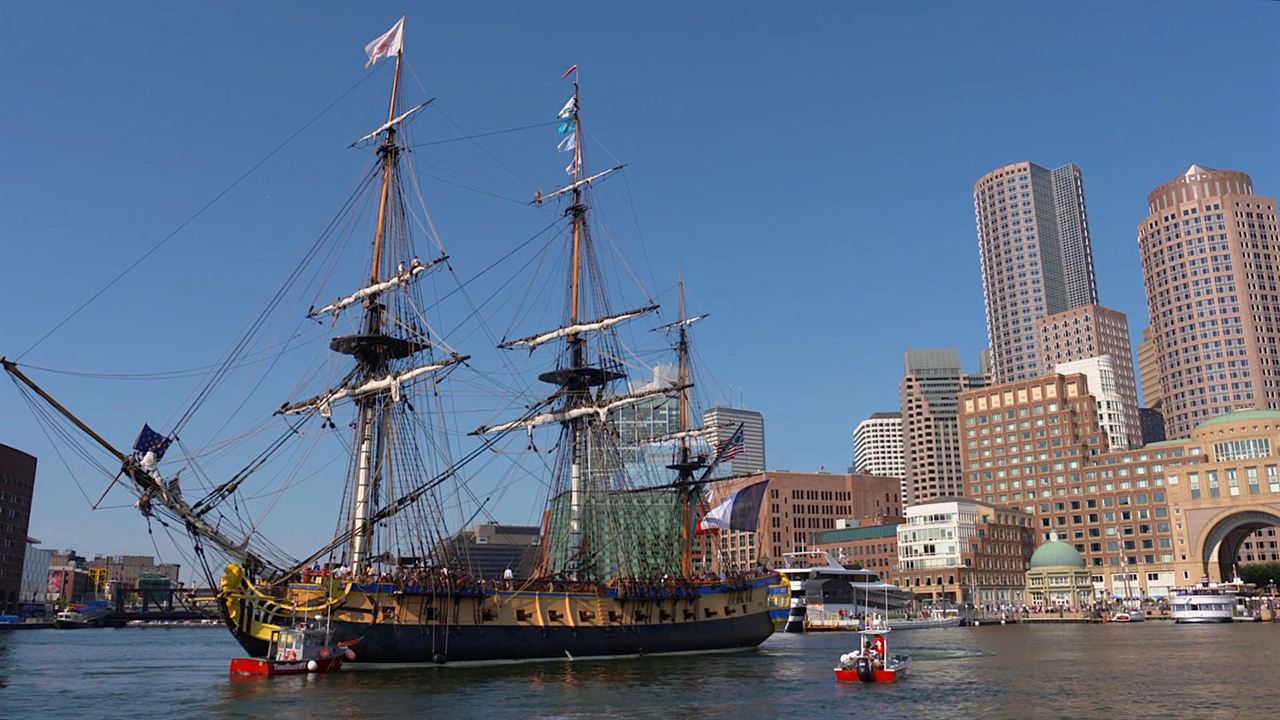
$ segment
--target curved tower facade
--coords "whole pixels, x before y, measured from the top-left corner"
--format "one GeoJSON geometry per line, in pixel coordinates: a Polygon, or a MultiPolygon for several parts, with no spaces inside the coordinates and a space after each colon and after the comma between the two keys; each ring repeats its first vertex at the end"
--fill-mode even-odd
{"type": "Polygon", "coordinates": [[[1277,230],[1276,198],[1255,195],[1249,174],[1193,165],[1181,175],[1161,185],[1149,194],[1149,214],[1138,227],[1138,242],[1159,373],[1167,437],[1185,437],[1202,421],[1241,408],[1280,408],[1280,235],[1277,230]]]}

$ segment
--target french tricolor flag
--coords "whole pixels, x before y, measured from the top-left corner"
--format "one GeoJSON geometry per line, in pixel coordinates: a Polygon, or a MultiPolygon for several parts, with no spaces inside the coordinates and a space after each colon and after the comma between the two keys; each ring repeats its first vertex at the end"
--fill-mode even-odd
{"type": "Polygon", "coordinates": [[[736,491],[728,498],[712,509],[704,516],[699,524],[699,531],[734,530],[753,532],[758,528],[759,514],[768,480],[764,480],[736,491]]]}

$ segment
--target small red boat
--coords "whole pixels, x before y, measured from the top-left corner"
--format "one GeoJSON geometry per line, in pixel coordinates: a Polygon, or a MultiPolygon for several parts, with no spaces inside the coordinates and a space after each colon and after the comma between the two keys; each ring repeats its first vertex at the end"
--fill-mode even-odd
{"type": "Polygon", "coordinates": [[[349,647],[353,642],[333,644],[329,642],[328,633],[322,629],[283,629],[273,631],[266,658],[233,658],[230,664],[230,673],[242,675],[273,676],[331,672],[339,669],[344,660],[355,660],[355,652],[349,647]]]}
{"type": "Polygon", "coordinates": [[[891,628],[879,618],[875,618],[859,634],[864,640],[862,647],[856,653],[849,653],[841,656],[840,665],[833,669],[836,679],[842,681],[860,681],[866,683],[894,683],[905,675],[910,664],[910,657],[906,655],[888,655],[887,636],[891,628]]]}

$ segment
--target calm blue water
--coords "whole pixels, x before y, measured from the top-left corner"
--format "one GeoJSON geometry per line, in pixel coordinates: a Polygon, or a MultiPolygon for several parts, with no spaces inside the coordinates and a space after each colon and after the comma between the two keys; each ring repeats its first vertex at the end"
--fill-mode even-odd
{"type": "Polygon", "coordinates": [[[167,628],[0,632],[0,718],[285,718],[634,718],[824,718],[833,717],[1000,718],[1275,717],[1280,714],[1280,624],[1188,626],[1151,622],[1133,625],[1070,625],[958,628],[893,632],[891,651],[911,653],[916,662],[909,679],[892,686],[835,683],[830,672],[839,654],[852,649],[855,635],[775,635],[757,651],[730,654],[460,667],[359,669],[335,675],[270,679],[232,679],[227,672],[229,658],[241,652],[224,630],[167,628]]]}

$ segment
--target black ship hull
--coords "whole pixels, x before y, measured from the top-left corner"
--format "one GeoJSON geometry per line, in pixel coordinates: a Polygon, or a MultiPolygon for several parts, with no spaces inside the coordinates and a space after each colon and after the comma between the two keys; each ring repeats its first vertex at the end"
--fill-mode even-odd
{"type": "MultiPolygon", "coordinates": [[[[766,612],[737,617],[686,623],[633,625],[614,627],[561,627],[364,624],[336,621],[331,624],[334,642],[356,641],[351,647],[358,663],[441,663],[581,658],[731,650],[756,647],[773,633],[774,627],[766,612]]],[[[250,656],[258,657],[267,654],[267,642],[241,633],[235,635],[250,656]]]]}

